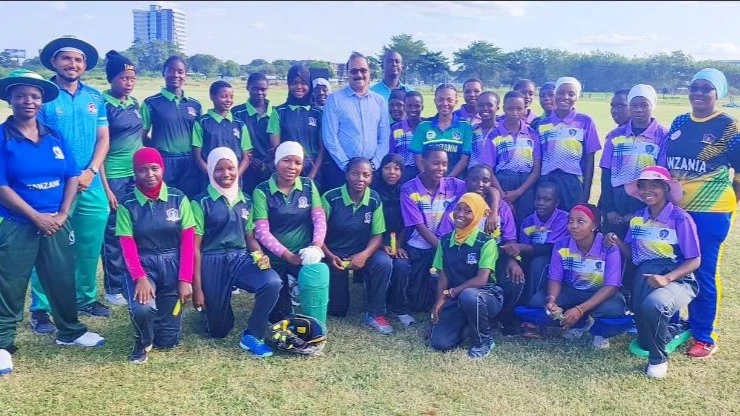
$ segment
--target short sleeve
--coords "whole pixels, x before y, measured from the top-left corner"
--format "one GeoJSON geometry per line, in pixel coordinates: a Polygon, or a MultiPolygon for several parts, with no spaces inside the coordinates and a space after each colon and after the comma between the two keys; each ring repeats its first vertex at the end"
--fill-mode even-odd
{"type": "Polygon", "coordinates": [[[325,212],[326,218],[328,220],[331,214],[331,207],[327,199],[326,198],[326,192],[321,198],[322,205],[325,212]]]}
{"type": "Polygon", "coordinates": [[[274,108],[270,116],[267,128],[267,133],[272,134],[281,135],[280,126],[280,117],[279,113],[274,108]]]}
{"type": "Polygon", "coordinates": [[[421,224],[425,224],[425,220],[423,214],[416,203],[411,198],[410,192],[406,189],[402,189],[401,196],[401,212],[403,221],[406,227],[413,227],[421,224]]]}
{"type": "Polygon", "coordinates": [[[196,226],[195,220],[194,220],[190,202],[187,197],[183,197],[183,198],[180,204],[181,222],[181,228],[186,229],[191,228],[196,226]]]}
{"type": "Polygon", "coordinates": [[[562,258],[560,252],[564,247],[563,245],[558,245],[552,250],[551,260],[549,265],[548,278],[550,280],[562,282],[564,273],[562,262],[562,258]]]}
{"type": "Polygon", "coordinates": [[[738,122],[733,120],[727,127],[726,134],[730,136],[729,142],[727,148],[730,166],[735,170],[734,182],[740,182],[740,134],[738,122]]]}
{"type": "Polygon", "coordinates": [[[586,126],[584,126],[584,153],[594,153],[601,149],[601,145],[599,139],[597,130],[593,119],[589,118],[588,122],[586,126]]]}
{"type": "Polygon", "coordinates": [[[484,244],[481,249],[478,269],[488,269],[492,271],[496,271],[496,264],[499,256],[498,247],[495,240],[491,239],[484,244]]]}
{"type": "Polygon", "coordinates": [[[244,225],[244,229],[248,232],[253,232],[255,228],[254,221],[254,216],[252,211],[248,217],[244,225]]]}
{"type": "Polygon", "coordinates": [[[433,261],[433,267],[439,270],[443,270],[443,251],[442,246],[444,245],[440,243],[437,247],[435,253],[433,261]]]}
{"type": "Polygon", "coordinates": [[[606,136],[604,147],[601,157],[600,164],[599,166],[603,169],[612,169],[613,145],[613,138],[615,135],[615,129],[606,136]]]}
{"type": "Polygon", "coordinates": [[[410,144],[409,145],[409,149],[412,153],[421,154],[423,151],[423,145],[427,130],[421,126],[417,126],[410,144]]]}
{"type": "Polygon", "coordinates": [[[140,113],[142,120],[143,126],[143,130],[147,131],[151,129],[152,125],[151,116],[151,110],[149,105],[147,101],[144,101],[140,108],[140,113]]]}
{"type": "Polygon", "coordinates": [[[266,194],[260,189],[258,188],[254,190],[252,199],[253,205],[253,213],[252,217],[256,220],[261,220],[268,219],[268,212],[266,194]]]}
{"type": "Polygon", "coordinates": [[[311,187],[312,208],[321,208],[323,207],[322,203],[321,196],[316,185],[313,181],[310,181],[311,187]]]}
{"type": "Polygon", "coordinates": [[[199,236],[203,236],[205,231],[204,228],[204,214],[202,208],[198,202],[199,201],[191,201],[191,210],[194,222],[195,222],[195,233],[199,236]]]}
{"type": "Polygon", "coordinates": [[[241,140],[240,145],[242,150],[247,152],[253,149],[253,147],[250,134],[249,133],[247,126],[243,124],[241,128],[241,140]]]}
{"type": "Polygon", "coordinates": [[[682,217],[677,219],[675,223],[679,249],[684,259],[692,259],[700,256],[700,248],[696,226],[692,217],[685,213],[683,213],[682,217]]]}
{"type": "Polygon", "coordinates": [[[463,142],[462,149],[462,154],[466,155],[470,155],[472,153],[473,133],[472,129],[469,123],[462,123],[462,138],[463,142]]]}
{"type": "Polygon", "coordinates": [[[501,242],[503,243],[516,242],[516,226],[514,218],[513,213],[508,205],[505,201],[501,201],[500,204],[499,213],[501,224],[501,242]]]}
{"type": "Polygon", "coordinates": [[[115,235],[120,237],[121,236],[126,236],[133,237],[133,229],[130,212],[123,204],[119,204],[116,211],[116,222],[115,235]]]}
{"type": "MultiPolygon", "coordinates": [[[[519,243],[527,245],[532,245],[531,236],[526,230],[534,225],[528,219],[532,217],[528,217],[523,220],[520,228],[519,243]]],[[[535,215],[537,214],[532,214],[535,215]]]]}
{"type": "Polygon", "coordinates": [[[192,139],[192,147],[196,147],[201,148],[203,147],[203,129],[200,120],[196,120],[193,124],[192,139]]]}
{"type": "Polygon", "coordinates": [[[386,230],[385,220],[384,216],[382,202],[375,210],[372,215],[371,234],[376,235],[383,234],[386,230]]]}
{"type": "Polygon", "coordinates": [[[620,250],[615,245],[607,249],[605,264],[604,283],[605,286],[612,286],[621,287],[622,283],[622,263],[620,250]]]}
{"type": "Polygon", "coordinates": [[[99,99],[98,98],[97,108],[98,112],[96,121],[96,125],[98,128],[103,127],[108,127],[109,123],[108,124],[107,111],[105,101],[102,95],[98,95],[99,99]]]}

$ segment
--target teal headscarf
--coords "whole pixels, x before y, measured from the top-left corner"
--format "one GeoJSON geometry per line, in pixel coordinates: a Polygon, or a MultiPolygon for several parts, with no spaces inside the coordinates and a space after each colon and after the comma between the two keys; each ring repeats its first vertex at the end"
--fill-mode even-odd
{"type": "Polygon", "coordinates": [[[695,74],[691,81],[691,83],[697,80],[704,80],[709,82],[715,87],[717,94],[718,99],[722,98],[726,96],[728,92],[728,83],[724,74],[724,73],[714,68],[704,68],[695,74]]]}

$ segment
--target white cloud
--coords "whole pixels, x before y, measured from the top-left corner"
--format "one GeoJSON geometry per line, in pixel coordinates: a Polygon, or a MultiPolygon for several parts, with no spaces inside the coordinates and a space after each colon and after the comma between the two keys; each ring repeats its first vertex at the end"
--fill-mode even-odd
{"type": "Polygon", "coordinates": [[[266,25],[263,22],[259,21],[255,21],[251,23],[250,22],[249,27],[255,29],[262,30],[266,29],[266,25]]]}
{"type": "Polygon", "coordinates": [[[723,41],[722,43],[709,43],[704,45],[700,48],[691,51],[692,56],[698,59],[714,60],[713,59],[719,60],[740,59],[740,45],[723,41]]]}
{"type": "Polygon", "coordinates": [[[629,35],[617,33],[611,33],[609,34],[600,34],[588,35],[569,42],[571,44],[576,46],[595,47],[615,47],[633,45],[638,43],[649,42],[657,40],[658,36],[654,34],[638,35],[629,35]]]}
{"type": "Polygon", "coordinates": [[[61,11],[67,9],[68,5],[66,1],[50,1],[45,3],[47,6],[55,9],[61,11]]]}

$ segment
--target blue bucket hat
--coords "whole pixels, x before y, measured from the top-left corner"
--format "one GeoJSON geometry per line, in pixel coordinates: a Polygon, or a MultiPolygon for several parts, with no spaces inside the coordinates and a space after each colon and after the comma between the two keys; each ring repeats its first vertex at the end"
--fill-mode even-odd
{"type": "Polygon", "coordinates": [[[39,59],[43,66],[50,70],[55,71],[55,68],[52,66],[51,61],[57,54],[63,50],[74,50],[78,51],[84,55],[86,64],[87,70],[93,69],[97,64],[99,56],[95,48],[90,44],[75,37],[70,35],[71,36],[64,36],[51,41],[40,51],[39,59]]]}
{"type": "Polygon", "coordinates": [[[715,87],[717,94],[718,99],[722,98],[726,96],[728,92],[728,83],[724,74],[724,73],[714,68],[704,68],[695,74],[690,82],[692,83],[697,80],[704,80],[711,83],[715,87]]]}
{"type": "Polygon", "coordinates": [[[56,84],[45,79],[40,75],[34,72],[24,69],[18,69],[13,71],[7,76],[0,79],[0,99],[7,101],[10,99],[10,91],[12,87],[20,85],[28,85],[36,87],[40,89],[42,93],[42,103],[53,101],[59,95],[59,89],[56,84]]]}

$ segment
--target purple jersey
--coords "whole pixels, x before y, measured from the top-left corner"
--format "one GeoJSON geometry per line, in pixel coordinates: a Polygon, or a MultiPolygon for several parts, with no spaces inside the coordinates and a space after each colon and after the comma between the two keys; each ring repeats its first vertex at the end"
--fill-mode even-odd
{"type": "Polygon", "coordinates": [[[578,248],[575,240],[571,237],[564,238],[555,243],[549,268],[549,279],[561,282],[577,290],[597,290],[604,286],[621,286],[622,274],[621,254],[617,246],[605,247],[602,233],[597,233],[590,251],[584,255],[578,248]]]}
{"type": "Polygon", "coordinates": [[[568,229],[567,227],[569,214],[565,211],[556,208],[548,220],[542,223],[536,213],[531,214],[522,221],[520,239],[520,243],[530,245],[552,244],[564,237],[568,235],[568,229]]]}
{"type": "Polygon", "coordinates": [[[473,137],[471,155],[468,167],[469,168],[477,165],[483,163],[483,159],[484,143],[489,140],[493,139],[494,130],[496,129],[497,125],[495,125],[491,128],[487,130],[479,124],[473,125],[473,137]]]}
{"type": "MultiPolygon", "coordinates": [[[[526,111],[526,115],[523,120],[527,125],[531,125],[532,121],[534,121],[538,116],[533,112],[531,108],[527,108],[526,111]]],[[[506,115],[505,114],[501,114],[496,117],[497,122],[499,123],[503,123],[505,119],[506,115]]]]}
{"type": "MultiPolygon", "coordinates": [[[[426,225],[428,229],[439,237],[445,234],[439,232],[440,224],[445,214],[449,212],[448,208],[466,192],[466,186],[464,181],[449,177],[443,177],[436,193],[432,194],[427,190],[418,176],[403,185],[401,189],[401,213],[406,227],[414,227],[421,224],[426,225]]],[[[432,247],[414,228],[408,241],[409,246],[420,249],[428,249],[432,247]]]]}
{"type": "Polygon", "coordinates": [[[508,171],[518,173],[531,173],[533,169],[535,160],[541,160],[541,148],[537,133],[528,125],[521,122],[518,131],[512,132],[508,131],[504,124],[500,124],[491,132],[483,143],[481,162],[493,167],[496,172],[503,171],[508,171]]]}
{"type": "Polygon", "coordinates": [[[583,173],[581,164],[584,154],[596,153],[601,147],[595,124],[589,116],[572,110],[564,119],[560,119],[554,111],[537,126],[542,148],[542,175],[548,174],[556,170],[560,170],[565,173],[571,174],[581,177],[583,173]]]}
{"type": "Polygon", "coordinates": [[[468,121],[471,125],[478,124],[482,121],[480,117],[477,113],[475,114],[471,114],[466,110],[466,105],[462,105],[458,110],[453,111],[453,114],[460,118],[462,120],[468,121]]]}
{"type": "Polygon", "coordinates": [[[415,160],[414,155],[409,148],[414,134],[414,129],[411,128],[406,119],[392,124],[391,129],[391,135],[389,141],[389,152],[399,154],[403,159],[405,166],[415,166],[415,160]]]}
{"type": "Polygon", "coordinates": [[[611,170],[611,183],[613,187],[621,186],[637,179],[644,168],[656,164],[660,150],[664,144],[668,130],[653,119],[644,132],[638,135],[634,134],[630,123],[618,127],[610,132],[606,137],[600,164],[601,168],[611,170]]]}
{"type": "Polygon", "coordinates": [[[632,262],[637,265],[645,261],[657,259],[669,259],[676,263],[700,256],[698,237],[695,222],[683,209],[668,202],[656,219],[650,218],[650,211],[648,207],[636,213],[630,222],[630,227],[624,240],[626,244],[631,245],[632,251],[632,262]]]}

